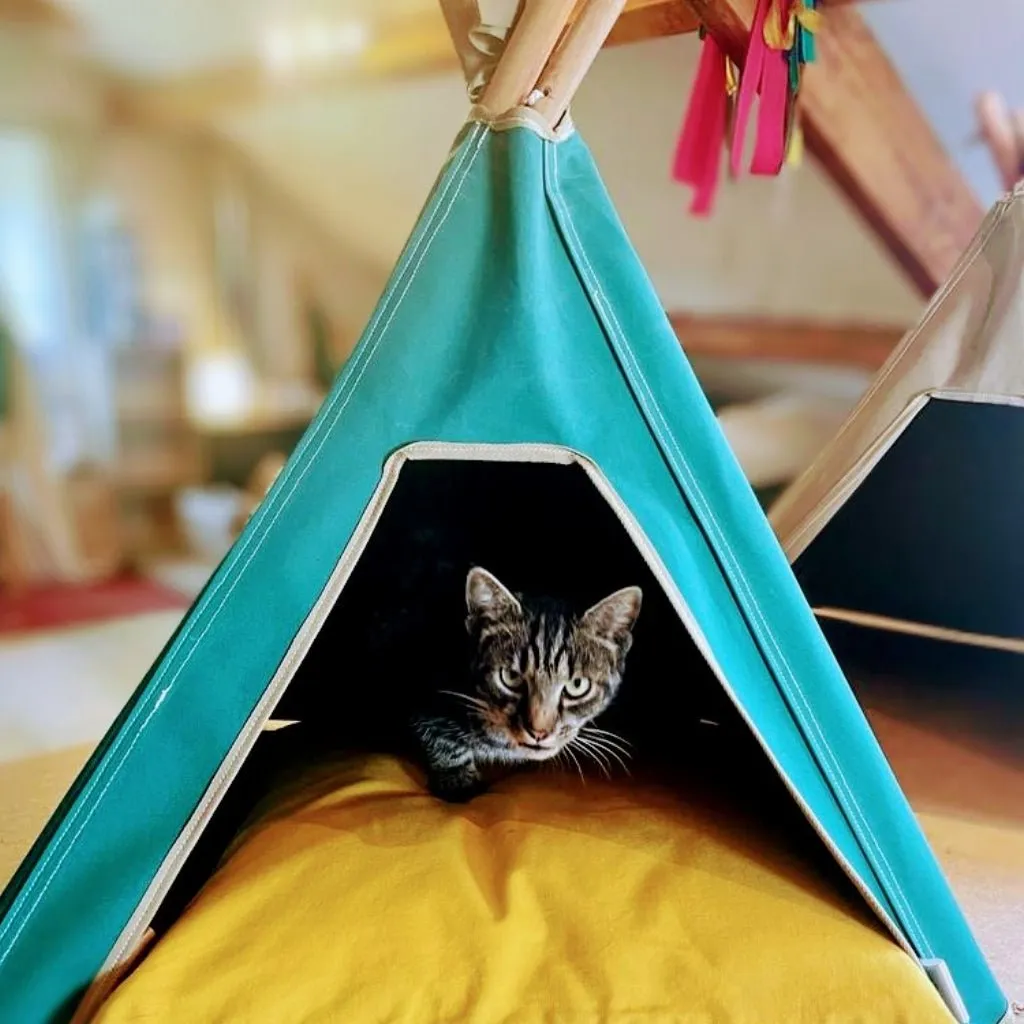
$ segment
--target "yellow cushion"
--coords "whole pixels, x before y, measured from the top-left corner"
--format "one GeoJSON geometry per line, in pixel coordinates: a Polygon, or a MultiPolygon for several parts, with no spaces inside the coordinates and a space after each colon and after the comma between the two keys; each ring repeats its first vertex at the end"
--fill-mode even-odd
{"type": "Polygon", "coordinates": [[[838,894],[801,859],[727,816],[687,802],[667,789],[634,783],[577,782],[545,773],[515,776],[466,806],[445,805],[425,793],[419,774],[396,760],[376,757],[345,763],[328,783],[309,783],[252,828],[182,918],[108,1001],[98,1021],[284,1024],[388,1022],[484,1024],[540,1022],[685,1022],[689,1024],[949,1024],[951,1018],[920,970],[856,901],[838,894]]]}

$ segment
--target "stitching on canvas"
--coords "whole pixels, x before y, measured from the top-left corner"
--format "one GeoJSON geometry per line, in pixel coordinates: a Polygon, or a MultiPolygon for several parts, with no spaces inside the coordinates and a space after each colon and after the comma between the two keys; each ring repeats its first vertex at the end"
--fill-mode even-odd
{"type": "MultiPolygon", "coordinates": [[[[305,463],[301,471],[295,469],[295,481],[285,495],[284,488],[290,483],[287,476],[282,482],[281,498],[267,528],[248,545],[253,548],[243,565],[236,570],[230,587],[166,685],[159,693],[155,703],[141,723],[131,742],[111,771],[109,778],[92,803],[90,809],[72,837],[29,907],[21,914],[21,909],[33,888],[32,879],[12,906],[7,920],[0,929],[1,940],[19,914],[23,920],[0,955],[0,966],[5,962],[33,912],[88,823],[103,797],[117,776],[147,725],[200,644],[266,538],[267,534],[291,499],[345,408],[383,339],[437,234],[445,222],[477,157],[488,130],[481,126],[475,144],[469,140],[449,183],[439,198],[431,227],[426,224],[413,246],[424,240],[414,264],[411,249],[406,279],[385,323],[370,346],[358,372],[354,367],[341,383],[323,416],[317,445],[309,459],[305,459],[306,451],[314,444],[314,436],[296,453],[295,466],[301,461],[305,463]],[[445,199],[446,191],[451,191],[450,198],[445,199]]],[[[92,788],[97,784],[100,774],[99,769],[81,793],[77,811],[73,811],[67,823],[68,829],[83,808],[92,788]]],[[[227,577],[210,591],[205,607],[197,609],[195,619],[199,619],[228,581],[227,577]]],[[[36,880],[40,877],[58,845],[56,839],[37,868],[36,880]]],[[[368,329],[368,339],[389,304],[384,303],[368,329]]],[[[111,750],[112,754],[133,723],[130,717],[111,750]]],[[[186,641],[195,625],[185,627],[181,640],[186,641]]],[[[133,716],[137,718],[143,711],[141,702],[133,716]]],[[[268,508],[260,521],[271,515],[268,508]]]]}
{"type": "MultiPolygon", "coordinates": [[[[832,781],[840,783],[871,842],[891,877],[891,868],[861,811],[801,689],[762,612],[755,596],[749,587],[729,544],[701,490],[656,401],[640,365],[625,340],[624,333],[591,265],[573,221],[570,209],[559,193],[559,200],[569,228],[575,238],[577,251],[585,264],[598,301],[618,338],[622,352],[639,378],[650,402],[641,398],[645,408],[661,422],[661,428],[655,423],[651,423],[662,442],[667,442],[682,464],[690,484],[705,514],[714,526],[716,535],[728,554],[733,571],[754,608],[762,628],[799,696],[804,709],[814,725],[816,734],[834,763],[834,769],[839,778],[832,781]]],[[[554,163],[553,187],[558,191],[557,151],[552,150],[554,163]]],[[[890,880],[902,899],[903,894],[894,875],[890,880]]],[[[916,925],[918,924],[908,903],[905,909],[916,925]]]]}
{"type": "MultiPolygon", "coordinates": [[[[330,589],[334,576],[332,571],[332,576],[310,614],[304,621],[270,684],[247,721],[246,727],[253,718],[268,718],[267,703],[275,704],[288,684],[274,688],[274,684],[284,675],[289,683],[294,675],[293,667],[298,656],[295,651],[295,642],[306,628],[326,592],[330,589]]],[[[169,860],[175,859],[179,870],[183,859],[179,850],[187,849],[195,832],[204,828],[208,820],[200,811],[207,805],[210,794],[209,788],[204,794],[183,831],[175,841],[161,865],[160,872],[169,860]]],[[[229,784],[234,779],[236,766],[248,756],[258,736],[258,730],[249,743],[240,743],[237,739],[228,755],[218,768],[215,779],[223,773],[229,784]]],[[[122,933],[121,937],[108,955],[106,963],[112,967],[120,963],[127,949],[133,945],[138,938],[132,928],[134,913],[122,933]]],[[[390,458],[370,503],[371,507],[375,503],[382,488],[388,489],[390,458]]],[[[223,795],[226,786],[221,786],[213,798],[217,803],[223,795]]],[[[342,558],[349,549],[347,544],[342,558]]],[[[143,896],[144,902],[148,893],[143,896]]]]}
{"type": "Polygon", "coordinates": [[[571,211],[560,191],[558,175],[558,153],[556,148],[549,147],[550,159],[553,163],[551,180],[568,227],[575,240],[577,253],[585,265],[591,286],[596,292],[595,299],[602,308],[618,340],[621,354],[626,357],[647,394],[647,400],[637,393],[649,415],[661,422],[661,427],[654,421],[652,425],[663,444],[667,443],[682,465],[694,494],[698,499],[704,513],[713,525],[717,537],[728,556],[733,572],[755,611],[763,633],[769,641],[814,728],[820,744],[824,747],[832,764],[832,771],[825,767],[831,777],[833,770],[838,777],[833,779],[845,794],[867,838],[884,866],[897,898],[903,905],[908,921],[916,927],[921,948],[930,952],[930,947],[889,863],[861,810],[799,684],[772,631],[719,524],[670,429],[638,362],[627,343],[623,331],[584,249],[572,218],[571,211]]]}
{"type": "MultiPolygon", "coordinates": [[[[393,455],[387,459],[379,482],[349,542],[345,547],[327,583],[297,633],[270,683],[243,727],[242,735],[254,719],[267,719],[271,712],[268,708],[276,704],[294,675],[294,665],[304,657],[309,647],[302,648],[301,638],[305,635],[311,621],[323,605],[326,594],[333,593],[333,599],[327,603],[332,606],[337,597],[335,582],[341,564],[357,541],[367,517],[373,517],[373,511],[393,490],[402,462],[393,455]]],[[[208,787],[183,831],[175,841],[158,870],[158,875],[169,861],[180,866],[182,861],[181,850],[187,848],[196,830],[201,830],[208,820],[201,811],[210,805],[211,791],[208,787]]],[[[249,743],[241,743],[238,738],[223,762],[219,765],[210,786],[222,780],[213,795],[213,801],[218,802],[235,775],[235,767],[247,757],[258,736],[258,729],[249,743]]],[[[148,889],[122,932],[122,936],[108,955],[105,967],[113,968],[120,962],[126,949],[132,945],[136,937],[132,929],[134,919],[149,894],[148,889]]]]}

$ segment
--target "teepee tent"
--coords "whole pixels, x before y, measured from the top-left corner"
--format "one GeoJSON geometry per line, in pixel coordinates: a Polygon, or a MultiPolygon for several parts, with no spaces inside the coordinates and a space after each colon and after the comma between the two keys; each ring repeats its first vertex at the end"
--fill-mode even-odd
{"type": "MultiPolygon", "coordinates": [[[[297,674],[335,606],[354,583],[405,488],[405,513],[449,508],[480,527],[475,507],[484,485],[443,490],[460,468],[515,469],[519,476],[498,475],[487,509],[503,504],[538,518],[538,538],[558,514],[569,527],[545,553],[554,559],[597,514],[574,509],[572,491],[557,484],[568,473],[619,529],[677,624],[683,624],[710,681],[833,856],[894,938],[925,970],[957,1020],[993,1024],[1005,1017],[1006,1004],[722,434],[605,193],[590,155],[565,115],[568,99],[621,7],[621,0],[591,0],[555,50],[573,2],[527,4],[496,71],[459,136],[371,321],[317,417],[260,507],[82,773],[0,902],[0,1019],[29,1023],[70,1018],[89,986],[131,960],[205,826],[297,674]],[[520,505],[527,473],[539,481],[520,505]]],[[[462,4],[448,12],[473,77],[488,50],[462,4]]],[[[600,561],[584,550],[576,567],[600,561]]]]}
{"type": "Polygon", "coordinates": [[[1024,483],[1017,468],[1024,448],[1024,188],[1019,187],[996,203],[946,283],[936,294],[919,323],[904,338],[837,435],[771,510],[772,521],[810,601],[821,616],[859,625],[1024,654],[1024,550],[1018,540],[1024,512],[1024,483]]]}

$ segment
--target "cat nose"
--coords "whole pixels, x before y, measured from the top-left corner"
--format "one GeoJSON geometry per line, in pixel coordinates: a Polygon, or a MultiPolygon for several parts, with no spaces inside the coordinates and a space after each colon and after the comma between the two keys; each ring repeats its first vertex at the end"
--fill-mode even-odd
{"type": "Polygon", "coordinates": [[[538,742],[545,740],[552,735],[554,729],[548,728],[542,728],[532,724],[525,727],[525,731],[530,738],[538,742]]]}

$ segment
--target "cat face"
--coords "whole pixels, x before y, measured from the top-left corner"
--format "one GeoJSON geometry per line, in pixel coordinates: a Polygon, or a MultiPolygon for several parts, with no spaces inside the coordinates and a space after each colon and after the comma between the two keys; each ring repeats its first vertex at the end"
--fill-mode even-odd
{"type": "Polygon", "coordinates": [[[467,627],[475,643],[473,673],[476,692],[472,716],[483,740],[503,760],[544,760],[553,757],[575,738],[580,729],[610,704],[620,684],[626,656],[632,641],[632,629],[641,606],[641,591],[636,586],[616,592],[577,618],[558,609],[524,604],[487,571],[476,567],[467,576],[466,595],[468,612],[467,627]]]}

